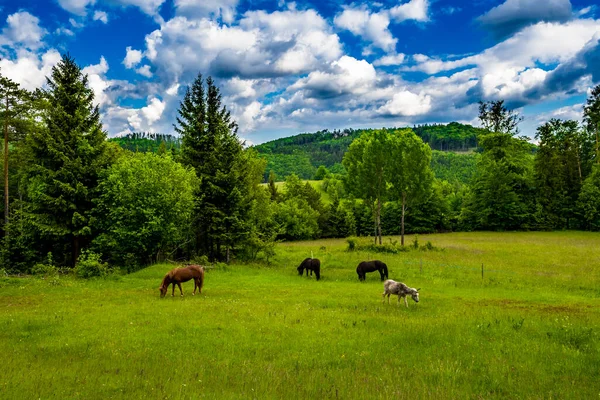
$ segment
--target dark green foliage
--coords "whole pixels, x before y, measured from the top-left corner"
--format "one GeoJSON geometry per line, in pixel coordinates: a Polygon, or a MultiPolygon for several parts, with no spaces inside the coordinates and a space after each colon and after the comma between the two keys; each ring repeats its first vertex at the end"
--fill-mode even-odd
{"type": "Polygon", "coordinates": [[[473,180],[470,193],[465,202],[461,217],[461,229],[508,230],[515,230],[529,228],[532,223],[532,214],[534,206],[533,191],[533,158],[530,144],[520,139],[513,138],[510,134],[498,133],[491,133],[480,138],[480,143],[484,151],[478,163],[477,172],[473,180]]]}
{"type": "Polygon", "coordinates": [[[57,248],[56,259],[59,265],[75,265],[80,251],[94,236],[89,220],[93,202],[97,195],[96,188],[100,172],[109,164],[106,137],[100,122],[98,107],[93,104],[94,95],[87,78],[72,58],[67,55],[52,69],[52,73],[48,80],[48,89],[44,93],[49,106],[44,110],[43,117],[45,128],[32,132],[27,138],[27,145],[31,164],[27,168],[27,192],[29,221],[44,240],[48,250],[57,248]]]}
{"type": "Polygon", "coordinates": [[[325,166],[323,165],[321,165],[317,170],[314,177],[315,180],[323,180],[329,173],[329,172],[325,166]]]}
{"type": "Polygon", "coordinates": [[[45,277],[49,277],[58,275],[58,269],[54,264],[53,257],[51,252],[49,252],[45,260],[41,262],[36,263],[31,270],[32,275],[39,275],[45,277]]]}
{"type": "Polygon", "coordinates": [[[564,121],[553,119],[537,129],[536,137],[539,141],[539,149],[535,157],[535,177],[537,196],[537,200],[541,208],[538,218],[539,226],[547,229],[570,229],[578,227],[576,203],[583,181],[590,171],[593,160],[593,144],[592,139],[586,131],[580,128],[576,121],[564,121]]]}
{"type": "Polygon", "coordinates": [[[586,179],[583,184],[582,189],[579,195],[577,206],[585,227],[587,229],[596,231],[600,230],[600,165],[595,165],[591,174],[586,179]]]}
{"type": "Polygon", "coordinates": [[[88,279],[95,277],[103,277],[107,275],[109,271],[108,264],[102,262],[100,254],[95,253],[90,251],[84,250],[79,258],[75,267],[75,274],[80,278],[88,279]]]}
{"type": "Polygon", "coordinates": [[[212,259],[229,258],[229,252],[236,242],[241,240],[245,230],[244,222],[248,211],[247,203],[243,201],[249,188],[243,184],[247,182],[245,174],[247,170],[241,144],[236,134],[237,126],[226,107],[222,105],[220,92],[210,77],[205,82],[199,74],[190,88],[188,88],[179,109],[176,130],[182,136],[181,159],[184,164],[194,169],[200,183],[196,192],[196,203],[193,224],[195,231],[195,253],[207,254],[212,259]]]}
{"type": "Polygon", "coordinates": [[[596,85],[592,90],[584,106],[583,118],[588,132],[594,139],[595,143],[595,163],[600,163],[600,85],[596,85]]]}
{"type": "Polygon", "coordinates": [[[267,162],[265,177],[265,182],[268,178],[268,173],[273,172],[279,178],[284,179],[288,177],[289,175],[294,174],[304,179],[310,179],[316,174],[316,168],[311,163],[309,156],[299,151],[293,154],[281,154],[259,153],[260,157],[264,158],[267,162]]]}
{"type": "Polygon", "coordinates": [[[423,125],[412,127],[413,131],[426,143],[434,150],[445,151],[466,151],[477,147],[477,137],[485,132],[485,130],[468,125],[462,124],[456,122],[452,122],[445,125],[443,124],[423,125]]]}
{"type": "Polygon", "coordinates": [[[125,156],[120,159],[104,173],[99,185],[100,196],[97,200],[94,212],[93,227],[101,233],[93,242],[94,248],[101,252],[111,264],[121,266],[130,271],[162,258],[176,259],[177,251],[184,252],[190,239],[190,224],[193,207],[193,191],[197,184],[194,172],[186,169],[180,164],[175,162],[169,157],[163,157],[150,153],[138,153],[125,156]]]}
{"type": "Polygon", "coordinates": [[[319,237],[319,230],[318,221],[320,213],[311,208],[307,201],[301,198],[289,198],[277,204],[274,219],[277,224],[281,229],[279,237],[286,240],[305,240],[314,239],[319,237]]]}
{"type": "Polygon", "coordinates": [[[321,232],[321,237],[326,238],[335,238],[352,236],[356,234],[356,224],[354,216],[351,209],[349,209],[341,204],[338,198],[335,198],[332,203],[325,207],[325,209],[321,215],[319,220],[319,224],[321,232]]]}
{"type": "Polygon", "coordinates": [[[277,187],[275,183],[276,176],[275,175],[272,170],[271,170],[269,174],[268,185],[268,189],[271,201],[277,201],[279,197],[279,195],[277,187]]]}
{"type": "Polygon", "coordinates": [[[297,175],[293,174],[287,177],[280,203],[276,204],[274,216],[275,223],[280,227],[278,234],[278,238],[288,240],[311,239],[316,238],[320,236],[319,220],[325,212],[325,208],[321,201],[320,194],[307,182],[303,182],[297,175]]]}
{"type": "Polygon", "coordinates": [[[449,152],[445,152],[433,150],[432,155],[431,167],[436,178],[442,180],[454,183],[466,184],[470,182],[476,171],[476,164],[481,154],[476,153],[466,154],[460,154],[449,152]]]}

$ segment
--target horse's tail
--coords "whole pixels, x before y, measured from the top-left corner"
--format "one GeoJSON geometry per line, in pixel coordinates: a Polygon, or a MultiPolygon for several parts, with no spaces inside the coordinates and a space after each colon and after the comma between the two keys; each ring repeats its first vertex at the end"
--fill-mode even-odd
{"type": "Polygon", "coordinates": [[[201,292],[203,287],[205,271],[203,267],[199,267],[199,271],[200,273],[198,280],[199,280],[199,288],[201,294],[201,292]]]}
{"type": "Polygon", "coordinates": [[[317,282],[319,279],[320,281],[320,260],[318,259],[313,259],[313,269],[315,273],[317,282]]]}

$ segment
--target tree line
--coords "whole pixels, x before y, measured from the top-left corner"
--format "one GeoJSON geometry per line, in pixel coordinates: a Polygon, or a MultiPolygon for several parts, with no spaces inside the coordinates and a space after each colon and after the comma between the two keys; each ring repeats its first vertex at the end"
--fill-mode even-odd
{"type": "MultiPolygon", "coordinates": [[[[552,119],[537,129],[537,147],[518,134],[519,116],[499,101],[480,104],[480,120],[485,128],[477,131],[476,142],[480,149],[458,173],[443,179],[434,173],[436,152],[412,129],[393,129],[321,132],[319,136],[350,141],[337,171],[321,166],[313,172],[320,180],[320,190],[291,173],[281,185],[271,169],[267,184],[262,186],[268,163],[255,148],[245,148],[237,135],[238,124],[233,120],[213,79],[198,75],[181,100],[174,127],[179,136],[132,134],[125,141],[139,141],[135,150],[117,140],[108,140],[87,77],[72,57],[65,55],[52,70],[45,88],[30,93],[3,76],[0,81],[0,121],[4,130],[3,165],[5,174],[3,239],[0,250],[1,269],[25,273],[39,266],[73,267],[94,264],[117,266],[130,271],[158,260],[193,260],[270,259],[277,241],[330,237],[371,236],[381,245],[383,235],[399,234],[404,245],[404,234],[464,230],[570,229],[600,230],[600,175],[598,149],[600,118],[600,86],[593,89],[584,109],[584,124],[552,119]],[[153,142],[140,150],[142,141],[153,142]]],[[[311,143],[309,135],[291,139],[300,140],[311,143]]],[[[439,162],[456,163],[451,155],[439,162]]]]}

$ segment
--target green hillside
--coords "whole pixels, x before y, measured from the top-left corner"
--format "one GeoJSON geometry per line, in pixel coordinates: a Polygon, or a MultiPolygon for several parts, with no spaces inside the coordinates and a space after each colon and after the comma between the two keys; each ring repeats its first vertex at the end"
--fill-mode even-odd
{"type": "MultiPolygon", "coordinates": [[[[261,144],[254,147],[267,162],[265,181],[272,170],[278,180],[283,180],[287,176],[293,173],[304,179],[312,179],[320,165],[327,167],[333,173],[343,173],[342,159],[351,142],[366,130],[346,129],[342,131],[331,131],[325,130],[312,133],[305,133],[290,137],[282,138],[261,144]]],[[[477,149],[477,137],[484,130],[468,125],[453,122],[448,124],[425,125],[417,126],[412,128],[418,136],[433,149],[432,167],[437,177],[451,181],[467,182],[472,175],[477,157],[473,150],[477,149]]]]}

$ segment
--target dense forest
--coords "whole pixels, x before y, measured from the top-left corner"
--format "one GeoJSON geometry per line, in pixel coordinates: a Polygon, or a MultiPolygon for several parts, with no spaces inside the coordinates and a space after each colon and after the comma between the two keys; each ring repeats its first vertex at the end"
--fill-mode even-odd
{"type": "Polygon", "coordinates": [[[30,93],[0,74],[0,123],[4,130],[3,163],[4,176],[2,240],[0,250],[0,268],[8,272],[38,272],[57,267],[73,268],[79,276],[94,276],[116,266],[131,271],[158,260],[269,260],[278,241],[334,237],[373,236],[376,248],[385,248],[382,235],[399,235],[404,246],[404,234],[469,230],[542,230],[565,229],[600,230],[600,160],[599,153],[600,115],[600,85],[592,90],[584,108],[583,122],[553,119],[537,128],[535,145],[518,133],[521,117],[501,100],[480,103],[479,116],[482,128],[455,123],[404,128],[328,131],[297,135],[245,149],[237,136],[238,126],[228,110],[214,81],[199,74],[180,101],[174,135],[139,133],[108,139],[86,75],[72,58],[65,55],[47,78],[47,87],[30,93]],[[318,187],[304,180],[308,178],[321,180],[318,187]]]}

